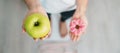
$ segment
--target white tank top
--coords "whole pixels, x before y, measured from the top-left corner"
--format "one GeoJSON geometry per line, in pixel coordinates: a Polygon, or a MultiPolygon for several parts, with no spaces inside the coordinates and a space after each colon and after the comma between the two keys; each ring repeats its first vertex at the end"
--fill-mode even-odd
{"type": "Polygon", "coordinates": [[[75,1],[76,0],[40,0],[40,1],[42,5],[48,13],[60,13],[60,12],[72,10],[76,8],[75,1]]]}

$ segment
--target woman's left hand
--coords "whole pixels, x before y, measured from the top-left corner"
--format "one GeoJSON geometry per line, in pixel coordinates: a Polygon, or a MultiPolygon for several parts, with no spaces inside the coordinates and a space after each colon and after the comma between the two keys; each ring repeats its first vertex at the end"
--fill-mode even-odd
{"type": "Polygon", "coordinates": [[[85,15],[86,14],[80,14],[79,12],[75,12],[73,15],[72,19],[70,23],[72,23],[72,22],[74,19],[75,18],[79,19],[84,22],[84,28],[80,33],[79,31],[78,35],[75,34],[70,31],[69,34],[70,32],[70,39],[73,41],[78,41],[79,40],[81,35],[85,33],[88,23],[87,19],[85,15]]]}

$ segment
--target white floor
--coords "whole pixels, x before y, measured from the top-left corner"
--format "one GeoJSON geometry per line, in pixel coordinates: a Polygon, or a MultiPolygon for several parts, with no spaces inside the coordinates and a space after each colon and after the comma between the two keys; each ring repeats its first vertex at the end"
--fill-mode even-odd
{"type": "MultiPolygon", "coordinates": [[[[87,16],[89,24],[87,31],[87,33],[85,35],[81,36],[81,39],[78,46],[79,50],[78,48],[79,53],[120,53],[120,22],[119,24],[120,20],[120,0],[89,0],[88,5],[86,16],[87,16]]],[[[22,31],[21,27],[23,19],[27,11],[27,9],[23,1],[21,0],[0,0],[0,53],[35,53],[35,46],[36,48],[39,44],[40,43],[35,43],[32,38],[29,37],[26,33],[22,33],[22,31]]],[[[59,36],[58,23],[58,21],[54,19],[57,19],[55,18],[60,16],[55,14],[54,14],[52,19],[54,24],[53,25],[53,30],[51,38],[48,39],[44,42],[48,41],[52,43],[52,41],[69,41],[69,35],[67,38],[63,39],[62,40],[59,36]]],[[[70,20],[67,20],[67,24],[68,24],[70,20]]],[[[59,21],[59,18],[58,19],[59,21]]]]}

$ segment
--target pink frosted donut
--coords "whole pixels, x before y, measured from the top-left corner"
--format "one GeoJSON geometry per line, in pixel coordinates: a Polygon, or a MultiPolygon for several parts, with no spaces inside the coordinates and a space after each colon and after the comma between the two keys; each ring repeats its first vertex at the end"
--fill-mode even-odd
{"type": "Polygon", "coordinates": [[[75,35],[77,35],[85,30],[85,22],[79,18],[73,18],[73,19],[70,24],[70,32],[71,32],[75,35]]]}

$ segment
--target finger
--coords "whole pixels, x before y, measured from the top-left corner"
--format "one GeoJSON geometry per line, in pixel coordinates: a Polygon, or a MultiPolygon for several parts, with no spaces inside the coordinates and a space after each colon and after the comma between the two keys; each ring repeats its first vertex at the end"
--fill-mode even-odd
{"type": "Polygon", "coordinates": [[[40,38],[40,40],[44,40],[46,38],[40,38]]]}
{"type": "Polygon", "coordinates": [[[50,34],[49,33],[48,38],[50,38],[50,34]]]}
{"type": "Polygon", "coordinates": [[[43,40],[47,38],[48,38],[49,35],[46,35],[43,39],[43,40]]]}
{"type": "Polygon", "coordinates": [[[51,34],[51,29],[50,32],[48,34],[48,38],[49,38],[51,34]]]}
{"type": "Polygon", "coordinates": [[[25,17],[22,24],[22,31],[23,33],[26,32],[24,26],[24,24],[26,17],[25,17]]]}
{"type": "Polygon", "coordinates": [[[76,36],[77,35],[73,35],[73,40],[75,43],[76,36]]]}
{"type": "Polygon", "coordinates": [[[78,41],[80,36],[78,34],[76,37],[76,41],[78,41]]]}
{"type": "Polygon", "coordinates": [[[24,27],[22,25],[22,31],[23,33],[26,32],[24,27]]]}
{"type": "Polygon", "coordinates": [[[42,37],[38,38],[41,40],[42,40],[42,37]]]}
{"type": "Polygon", "coordinates": [[[41,40],[43,40],[47,37],[45,36],[43,37],[38,38],[41,40]]]}
{"type": "Polygon", "coordinates": [[[79,33],[81,34],[77,35],[78,37],[77,36],[77,41],[81,40],[80,39],[80,36],[84,33],[79,33]]]}
{"type": "Polygon", "coordinates": [[[77,37],[76,41],[79,41],[80,39],[80,35],[77,35],[77,37]]]}
{"type": "Polygon", "coordinates": [[[22,29],[23,34],[25,31],[26,33],[25,29],[22,29]]]}
{"type": "Polygon", "coordinates": [[[44,40],[44,37],[41,37],[38,39],[43,40],[44,40]]]}
{"type": "Polygon", "coordinates": [[[41,40],[43,40],[49,37],[51,33],[51,29],[50,31],[46,36],[38,38],[41,40]]]}
{"type": "Polygon", "coordinates": [[[51,29],[50,32],[44,37],[45,39],[50,37],[51,33],[51,29]]]}
{"type": "Polygon", "coordinates": [[[23,34],[25,31],[23,28],[22,30],[23,34]]]}
{"type": "Polygon", "coordinates": [[[72,40],[75,41],[75,35],[71,35],[73,36],[72,40]]]}
{"type": "Polygon", "coordinates": [[[78,35],[74,35],[75,37],[74,36],[74,41],[78,41],[77,40],[79,36],[78,35]]]}
{"type": "Polygon", "coordinates": [[[77,36],[75,34],[73,40],[74,41],[76,41],[77,36]]]}
{"type": "Polygon", "coordinates": [[[70,38],[72,41],[72,34],[69,30],[70,38]]]}
{"type": "Polygon", "coordinates": [[[49,35],[47,34],[46,36],[38,38],[41,40],[45,40],[44,39],[48,38],[49,35]]]}
{"type": "Polygon", "coordinates": [[[74,36],[74,34],[71,34],[71,38],[73,42],[74,36]]]}

